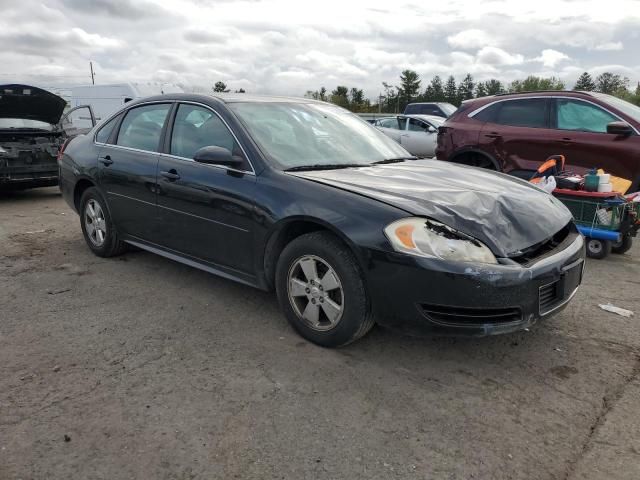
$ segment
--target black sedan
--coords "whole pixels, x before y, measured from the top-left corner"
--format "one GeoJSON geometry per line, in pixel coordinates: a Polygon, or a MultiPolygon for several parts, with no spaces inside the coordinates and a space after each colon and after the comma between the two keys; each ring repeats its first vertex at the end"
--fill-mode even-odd
{"type": "Polygon", "coordinates": [[[286,318],[301,335],[317,344],[333,347],[347,344],[366,334],[375,322],[408,330],[438,329],[443,332],[485,335],[522,329],[560,310],[569,302],[581,282],[584,260],[584,243],[564,205],[532,185],[501,174],[432,160],[416,160],[399,145],[356,116],[337,106],[305,99],[247,96],[215,96],[175,94],[134,101],[86,134],[68,143],[60,158],[61,189],[67,202],[79,213],[86,243],[97,256],[108,257],[122,253],[129,244],[260,289],[275,289],[286,318]]]}

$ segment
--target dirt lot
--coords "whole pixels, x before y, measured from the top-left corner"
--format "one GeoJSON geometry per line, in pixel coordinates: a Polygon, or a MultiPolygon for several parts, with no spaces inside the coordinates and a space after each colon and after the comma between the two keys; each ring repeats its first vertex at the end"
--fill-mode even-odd
{"type": "Polygon", "coordinates": [[[133,252],[116,259],[97,259],[84,245],[77,218],[53,188],[0,196],[0,479],[379,479],[400,478],[445,479],[640,479],[640,241],[628,255],[588,263],[584,286],[565,312],[528,332],[486,339],[409,338],[378,328],[360,342],[340,350],[324,350],[302,340],[287,325],[273,296],[143,252],[133,252]],[[608,301],[638,313],[627,319],[600,310],[596,304],[608,301]]]}

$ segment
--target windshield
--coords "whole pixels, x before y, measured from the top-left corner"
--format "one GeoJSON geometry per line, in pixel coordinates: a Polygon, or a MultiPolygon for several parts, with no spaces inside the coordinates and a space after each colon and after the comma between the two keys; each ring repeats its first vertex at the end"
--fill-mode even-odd
{"type": "Polygon", "coordinates": [[[267,156],[283,169],[310,166],[322,167],[359,166],[399,158],[412,158],[410,154],[394,141],[355,115],[339,107],[325,104],[302,103],[233,103],[228,106],[237,114],[267,156]]]}
{"type": "Polygon", "coordinates": [[[24,119],[4,118],[0,118],[0,129],[34,129],[51,131],[53,126],[48,123],[34,120],[24,119]]]}
{"type": "Polygon", "coordinates": [[[453,105],[449,103],[442,103],[444,104],[440,104],[440,107],[444,113],[448,116],[450,116],[456,111],[456,107],[453,105]]]}
{"type": "Polygon", "coordinates": [[[604,102],[619,110],[625,114],[632,118],[637,122],[640,122],[640,107],[619,98],[606,94],[593,92],[592,94],[604,102]]]}

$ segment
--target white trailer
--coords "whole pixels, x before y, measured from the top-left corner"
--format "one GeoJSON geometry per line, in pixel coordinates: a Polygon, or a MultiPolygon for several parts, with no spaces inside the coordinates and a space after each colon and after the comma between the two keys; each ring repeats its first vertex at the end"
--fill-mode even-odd
{"type": "Polygon", "coordinates": [[[121,83],[117,84],[93,85],[81,85],[46,87],[43,88],[67,100],[67,109],[74,108],[81,105],[90,105],[98,122],[106,118],[126,103],[138,98],[169,93],[182,93],[183,89],[176,85],[164,83],[121,83]]]}

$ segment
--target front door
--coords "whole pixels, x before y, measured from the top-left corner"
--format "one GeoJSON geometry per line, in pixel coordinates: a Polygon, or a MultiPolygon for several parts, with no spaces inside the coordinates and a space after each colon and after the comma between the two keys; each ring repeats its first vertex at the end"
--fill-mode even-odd
{"type": "MultiPolygon", "coordinates": [[[[154,229],[157,225],[156,194],[156,173],[163,128],[171,106],[171,103],[155,103],[134,107],[126,112],[117,132],[111,133],[108,140],[101,145],[98,161],[100,186],[106,196],[112,219],[121,233],[148,240],[154,240],[154,229]]],[[[95,140],[99,140],[100,130],[95,140]]]]}
{"type": "Polygon", "coordinates": [[[409,118],[407,124],[407,128],[400,136],[402,146],[412,154],[421,157],[433,157],[435,149],[437,135],[436,130],[426,123],[420,120],[413,118],[409,118]]]}
{"type": "Polygon", "coordinates": [[[213,110],[203,106],[185,103],[178,106],[171,131],[168,153],[160,155],[158,167],[158,202],[162,244],[172,250],[235,272],[254,274],[253,224],[253,197],[256,179],[243,151],[234,136],[221,119],[213,110]],[[245,158],[245,165],[240,170],[231,170],[225,167],[194,162],[193,158],[196,151],[206,146],[217,146],[227,148],[233,155],[245,158]]]}
{"type": "Polygon", "coordinates": [[[637,170],[629,167],[640,165],[640,139],[639,135],[621,136],[607,133],[607,124],[621,119],[599,106],[579,99],[567,98],[559,98],[555,100],[552,119],[555,128],[559,153],[564,154],[566,161],[566,169],[582,173],[591,168],[602,168],[615,175],[632,180],[636,180],[637,170]],[[635,158],[636,162],[629,162],[629,158],[635,158]]]}

